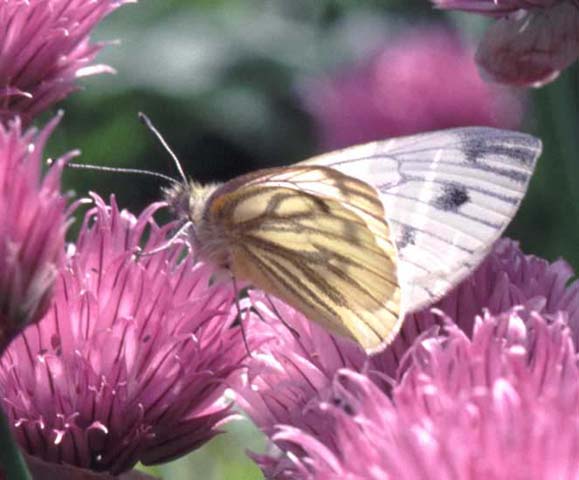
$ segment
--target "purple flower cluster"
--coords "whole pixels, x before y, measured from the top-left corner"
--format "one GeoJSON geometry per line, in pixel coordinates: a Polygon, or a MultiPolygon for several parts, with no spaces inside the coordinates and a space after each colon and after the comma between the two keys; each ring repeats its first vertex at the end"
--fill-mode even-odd
{"type": "Polygon", "coordinates": [[[579,417],[576,410],[579,397],[579,378],[574,347],[567,327],[561,319],[535,316],[523,320],[516,311],[502,316],[482,318],[470,340],[457,326],[449,326],[445,336],[433,336],[422,339],[410,352],[410,367],[401,383],[395,387],[390,397],[365,375],[346,369],[338,371],[323,399],[310,407],[309,415],[317,429],[313,432],[289,426],[279,426],[271,438],[287,453],[283,460],[261,459],[267,477],[284,479],[389,479],[418,480],[426,478],[449,479],[571,479],[579,476],[579,458],[576,454],[579,437],[579,417]]]}
{"type": "Polygon", "coordinates": [[[252,357],[243,386],[238,389],[238,401],[252,419],[271,439],[278,453],[254,456],[268,478],[292,479],[361,478],[469,478],[473,479],[494,478],[569,479],[579,472],[579,459],[572,453],[579,440],[579,418],[577,411],[579,388],[575,351],[579,317],[579,283],[569,283],[573,271],[562,261],[551,263],[522,253],[514,242],[501,240],[478,270],[438,304],[435,309],[409,315],[392,347],[371,358],[351,342],[328,334],[291,309],[256,294],[251,301],[260,314],[250,325],[250,336],[261,345],[252,357]],[[279,319],[278,315],[295,330],[289,331],[279,319]],[[569,429],[557,439],[564,424],[569,429]],[[558,441],[562,449],[554,452],[558,441]]]}
{"type": "MultiPolygon", "coordinates": [[[[61,172],[72,152],[54,163],[42,180],[43,146],[60,119],[60,114],[41,131],[21,129],[40,113],[75,90],[77,77],[111,71],[108,67],[91,63],[103,44],[91,44],[87,35],[105,17],[126,0],[0,0],[0,208],[3,220],[0,231],[0,405],[35,478],[146,478],[131,470],[137,462],[149,464],[165,462],[201,446],[218,432],[219,426],[233,418],[230,401],[225,400],[224,391],[233,384],[247,354],[235,318],[233,287],[214,278],[212,267],[194,262],[179,243],[164,249],[175,225],[157,226],[152,216],[162,204],[154,204],[137,217],[94,196],[75,243],[64,248],[69,214],[86,201],[67,206],[67,199],[59,193],[61,172]],[[140,248],[160,250],[154,255],[136,255],[140,248]]],[[[7,457],[1,456],[0,479],[8,474],[7,457]]]]}
{"type": "Polygon", "coordinates": [[[579,58],[579,2],[575,0],[431,0],[436,6],[446,9],[456,9],[488,15],[496,17],[497,21],[488,29],[479,47],[476,57],[477,62],[485,74],[495,81],[522,86],[541,86],[555,79],[559,73],[579,58]]]}
{"type": "Polygon", "coordinates": [[[18,114],[23,124],[28,124],[37,115],[78,88],[75,81],[79,77],[113,71],[110,67],[103,65],[92,65],[92,61],[103,45],[90,43],[88,36],[91,30],[106,16],[128,0],[2,0],[0,4],[0,121],[5,122],[18,114]]]}
{"type": "Polygon", "coordinates": [[[210,286],[211,268],[201,264],[193,265],[191,258],[181,260],[182,248],[178,245],[153,255],[136,258],[134,253],[146,236],[145,250],[164,244],[171,225],[159,228],[151,217],[160,205],[153,205],[138,217],[119,210],[113,200],[109,207],[95,196],[95,206],[86,215],[78,240],[59,275],[51,308],[40,322],[29,327],[13,342],[0,361],[0,379],[1,403],[14,427],[20,445],[30,454],[48,461],[117,474],[129,470],[138,460],[146,464],[164,462],[199,446],[217,433],[216,427],[231,418],[230,408],[221,398],[231,374],[239,368],[246,353],[237,327],[232,327],[233,290],[227,283],[210,286]]]}

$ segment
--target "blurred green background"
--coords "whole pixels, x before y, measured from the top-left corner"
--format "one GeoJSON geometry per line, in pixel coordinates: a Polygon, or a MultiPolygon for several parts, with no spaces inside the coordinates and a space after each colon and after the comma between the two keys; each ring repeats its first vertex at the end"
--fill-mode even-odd
{"type": "MultiPolygon", "coordinates": [[[[148,169],[175,176],[169,157],[137,119],[137,111],[147,112],[179,157],[189,175],[201,181],[229,179],[244,172],[266,166],[288,164],[305,158],[321,150],[314,121],[296,94],[305,79],[334,71],[362,58],[386,40],[389,31],[431,22],[444,23],[459,30],[465,38],[478,39],[489,20],[471,15],[434,11],[427,0],[319,1],[303,0],[167,0],[161,1],[144,0],[118,9],[100,26],[93,38],[100,40],[120,40],[120,44],[108,46],[97,59],[118,69],[117,75],[92,77],[83,81],[84,90],[69,97],[62,105],[67,114],[48,147],[53,156],[78,147],[83,153],[79,161],[110,166],[148,169]]],[[[578,69],[575,65],[548,87],[531,92],[522,128],[543,138],[545,149],[525,203],[507,234],[520,241],[524,250],[552,260],[561,257],[579,268],[579,90],[578,69]]],[[[260,451],[266,443],[247,421],[240,421],[227,428],[228,432],[182,460],[150,471],[171,479],[250,479],[262,477],[245,455],[245,449],[260,451]]],[[[64,187],[82,195],[94,190],[105,197],[114,192],[121,206],[138,213],[146,204],[159,199],[160,181],[145,177],[67,170],[64,187]]]]}

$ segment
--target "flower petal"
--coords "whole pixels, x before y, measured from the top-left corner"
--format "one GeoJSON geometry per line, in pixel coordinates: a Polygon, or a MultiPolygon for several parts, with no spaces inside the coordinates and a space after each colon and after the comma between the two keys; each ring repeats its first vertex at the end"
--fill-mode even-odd
{"type": "Polygon", "coordinates": [[[522,86],[539,87],[555,79],[561,71],[579,58],[579,6],[572,2],[564,1],[550,8],[536,9],[520,12],[499,20],[489,27],[477,51],[476,59],[483,72],[492,80],[522,86]]]}

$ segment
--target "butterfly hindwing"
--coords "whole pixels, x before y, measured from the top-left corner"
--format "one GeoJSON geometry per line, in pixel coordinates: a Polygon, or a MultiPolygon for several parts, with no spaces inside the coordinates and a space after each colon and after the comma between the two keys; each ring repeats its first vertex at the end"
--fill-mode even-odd
{"type": "Polygon", "coordinates": [[[399,259],[398,271],[402,294],[402,307],[404,312],[416,310],[440,298],[477,266],[512,219],[525,193],[537,159],[541,151],[541,141],[531,136],[520,133],[481,127],[469,127],[416,135],[354,147],[316,157],[300,164],[328,166],[371,185],[377,190],[384,206],[386,219],[393,232],[399,259]]]}
{"type": "Polygon", "coordinates": [[[333,332],[352,338],[369,351],[392,339],[400,326],[399,307],[400,297],[396,268],[396,254],[384,216],[383,206],[374,189],[365,183],[328,168],[303,166],[264,170],[258,175],[252,175],[218,191],[208,208],[208,215],[222,226],[230,239],[231,267],[233,274],[278,297],[333,332]]]}

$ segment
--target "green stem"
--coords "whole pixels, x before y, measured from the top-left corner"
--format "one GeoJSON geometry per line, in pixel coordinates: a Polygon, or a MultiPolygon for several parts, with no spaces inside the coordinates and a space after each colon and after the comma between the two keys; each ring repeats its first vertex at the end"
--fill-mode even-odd
{"type": "Polygon", "coordinates": [[[579,219],[579,116],[577,92],[578,87],[577,68],[575,67],[565,72],[552,84],[544,87],[548,99],[550,124],[554,142],[557,146],[559,160],[563,166],[565,176],[576,219],[579,219]]]}
{"type": "Polygon", "coordinates": [[[29,472],[23,457],[13,437],[6,417],[2,409],[0,407],[0,469],[7,479],[14,480],[32,480],[32,476],[29,472]]]}

